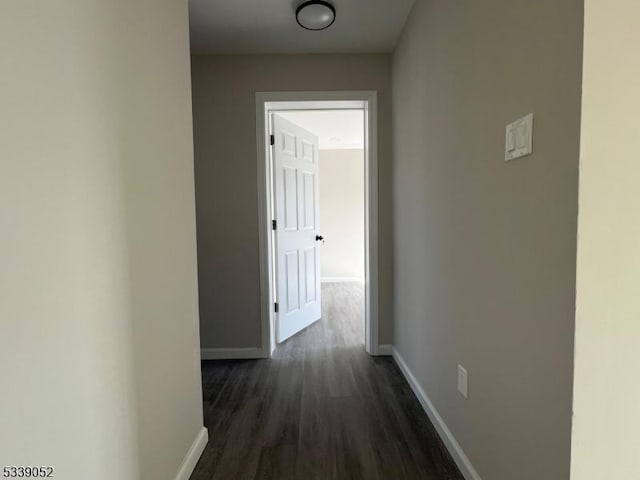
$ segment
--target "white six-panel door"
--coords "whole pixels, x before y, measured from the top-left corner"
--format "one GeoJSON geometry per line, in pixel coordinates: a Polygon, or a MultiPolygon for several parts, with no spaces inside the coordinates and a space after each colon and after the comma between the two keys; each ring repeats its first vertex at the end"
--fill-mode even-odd
{"type": "Polygon", "coordinates": [[[274,208],[277,225],[275,232],[275,258],[278,310],[276,317],[276,336],[278,344],[311,324],[321,317],[320,277],[320,243],[316,238],[319,234],[319,174],[318,139],[315,135],[288,121],[276,114],[272,114],[272,131],[274,136],[273,155],[274,196],[275,204],[274,208]]]}

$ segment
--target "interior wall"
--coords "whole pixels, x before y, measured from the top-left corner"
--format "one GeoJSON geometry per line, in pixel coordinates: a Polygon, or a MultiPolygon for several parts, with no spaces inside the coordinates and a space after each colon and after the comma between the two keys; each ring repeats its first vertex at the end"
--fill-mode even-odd
{"type": "Polygon", "coordinates": [[[131,1],[63,0],[55,2],[25,0],[0,3],[0,227],[3,264],[0,274],[0,377],[3,386],[0,398],[0,465],[54,465],[56,478],[68,480],[172,480],[202,425],[198,335],[187,9],[186,2],[139,0],[131,1]]]}
{"type": "Polygon", "coordinates": [[[0,377],[4,386],[0,401],[0,465],[52,465],[58,476],[74,480],[119,478],[133,480],[139,477],[137,450],[132,344],[128,294],[127,248],[121,162],[112,158],[118,146],[116,127],[119,115],[111,101],[116,84],[108,69],[116,65],[111,43],[112,9],[97,2],[64,1],[51,3],[29,0],[0,3],[0,163],[0,223],[3,267],[0,271],[0,335],[5,341],[0,351],[0,377]]]}
{"type": "Polygon", "coordinates": [[[142,480],[173,480],[181,463],[203,426],[200,362],[193,141],[189,41],[188,2],[171,0],[138,0],[124,2],[119,19],[119,34],[125,43],[122,80],[119,101],[122,108],[121,134],[127,223],[130,310],[132,318],[140,471],[142,480]]]}
{"type": "Polygon", "coordinates": [[[327,281],[346,280],[357,280],[364,281],[365,271],[364,255],[365,229],[364,213],[365,215],[364,149],[322,149],[319,156],[320,160],[320,230],[325,239],[321,253],[321,277],[327,281]]]}
{"type": "Polygon", "coordinates": [[[244,348],[259,347],[261,339],[260,307],[256,124],[255,93],[259,91],[377,90],[379,106],[379,201],[380,343],[391,343],[392,335],[391,315],[392,307],[391,176],[390,56],[385,54],[356,55],[249,55],[227,56],[192,55],[192,66],[198,243],[201,332],[202,348],[244,348]]]}
{"type": "Polygon", "coordinates": [[[640,4],[633,0],[622,0],[604,3],[596,0],[585,0],[584,62],[578,242],[576,332],[572,466],[571,480],[597,480],[605,478],[639,478],[638,456],[640,449],[640,385],[637,368],[640,363],[640,250],[640,192],[638,185],[640,166],[633,140],[640,130],[640,59],[636,50],[640,37],[637,21],[640,16],[640,4]]]}
{"type": "Polygon", "coordinates": [[[572,397],[576,240],[583,6],[582,0],[555,1],[489,0],[482,2],[454,2],[443,0],[417,0],[393,57],[393,96],[394,306],[394,345],[482,478],[489,480],[566,480],[569,476],[572,397]],[[505,125],[531,112],[535,114],[534,155],[508,163],[504,162],[505,125]],[[457,391],[457,364],[467,367],[469,378],[469,399],[464,399],[457,391]]]}

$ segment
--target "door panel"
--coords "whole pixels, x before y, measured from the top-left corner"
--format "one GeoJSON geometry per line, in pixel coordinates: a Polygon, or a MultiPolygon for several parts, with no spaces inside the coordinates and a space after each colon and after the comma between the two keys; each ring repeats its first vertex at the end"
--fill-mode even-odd
{"type": "Polygon", "coordinates": [[[301,143],[302,151],[302,158],[303,160],[311,163],[315,163],[314,146],[313,144],[303,139],[302,139],[300,143],[301,143]]]}
{"type": "Polygon", "coordinates": [[[307,230],[315,228],[315,211],[316,207],[315,200],[315,185],[316,179],[313,173],[306,172],[302,174],[303,178],[302,186],[303,184],[303,228],[307,230]]]}
{"type": "Polygon", "coordinates": [[[272,150],[274,181],[275,219],[278,225],[274,235],[277,296],[278,302],[283,305],[276,317],[276,338],[279,343],[321,318],[320,280],[320,256],[319,245],[317,241],[319,212],[319,187],[318,140],[315,135],[288,121],[276,114],[272,114],[272,125],[275,142],[272,150]]]}
{"type": "Polygon", "coordinates": [[[284,207],[284,226],[285,230],[294,231],[298,231],[298,182],[297,169],[285,166],[284,165],[283,170],[284,207]]]}
{"type": "Polygon", "coordinates": [[[317,275],[316,266],[316,254],[318,247],[308,249],[304,252],[305,264],[305,304],[309,304],[316,300],[316,280],[317,275]]]}
{"type": "Polygon", "coordinates": [[[299,284],[299,265],[298,258],[299,256],[297,251],[290,251],[285,253],[285,257],[286,271],[284,275],[286,280],[286,304],[287,306],[286,313],[290,313],[299,310],[300,305],[299,284]]]}

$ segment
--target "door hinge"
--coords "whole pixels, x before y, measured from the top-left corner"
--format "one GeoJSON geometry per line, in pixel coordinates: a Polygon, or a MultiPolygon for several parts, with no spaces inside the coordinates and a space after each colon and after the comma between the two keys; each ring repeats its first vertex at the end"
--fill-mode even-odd
{"type": "Polygon", "coordinates": [[[279,307],[277,302],[275,302],[274,305],[274,312],[277,313],[279,312],[279,307]]]}
{"type": "Polygon", "coordinates": [[[270,144],[271,146],[275,145],[275,135],[271,134],[270,137],[270,144]]]}
{"type": "Polygon", "coordinates": [[[276,220],[272,220],[272,228],[273,230],[277,230],[277,222],[276,220]]]}

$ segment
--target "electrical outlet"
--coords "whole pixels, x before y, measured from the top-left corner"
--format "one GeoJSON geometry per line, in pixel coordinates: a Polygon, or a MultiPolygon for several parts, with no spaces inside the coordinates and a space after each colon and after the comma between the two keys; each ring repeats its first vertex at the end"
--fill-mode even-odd
{"type": "Polygon", "coordinates": [[[458,365],[457,387],[459,392],[465,399],[468,398],[468,373],[466,369],[460,365],[458,365]]]}

